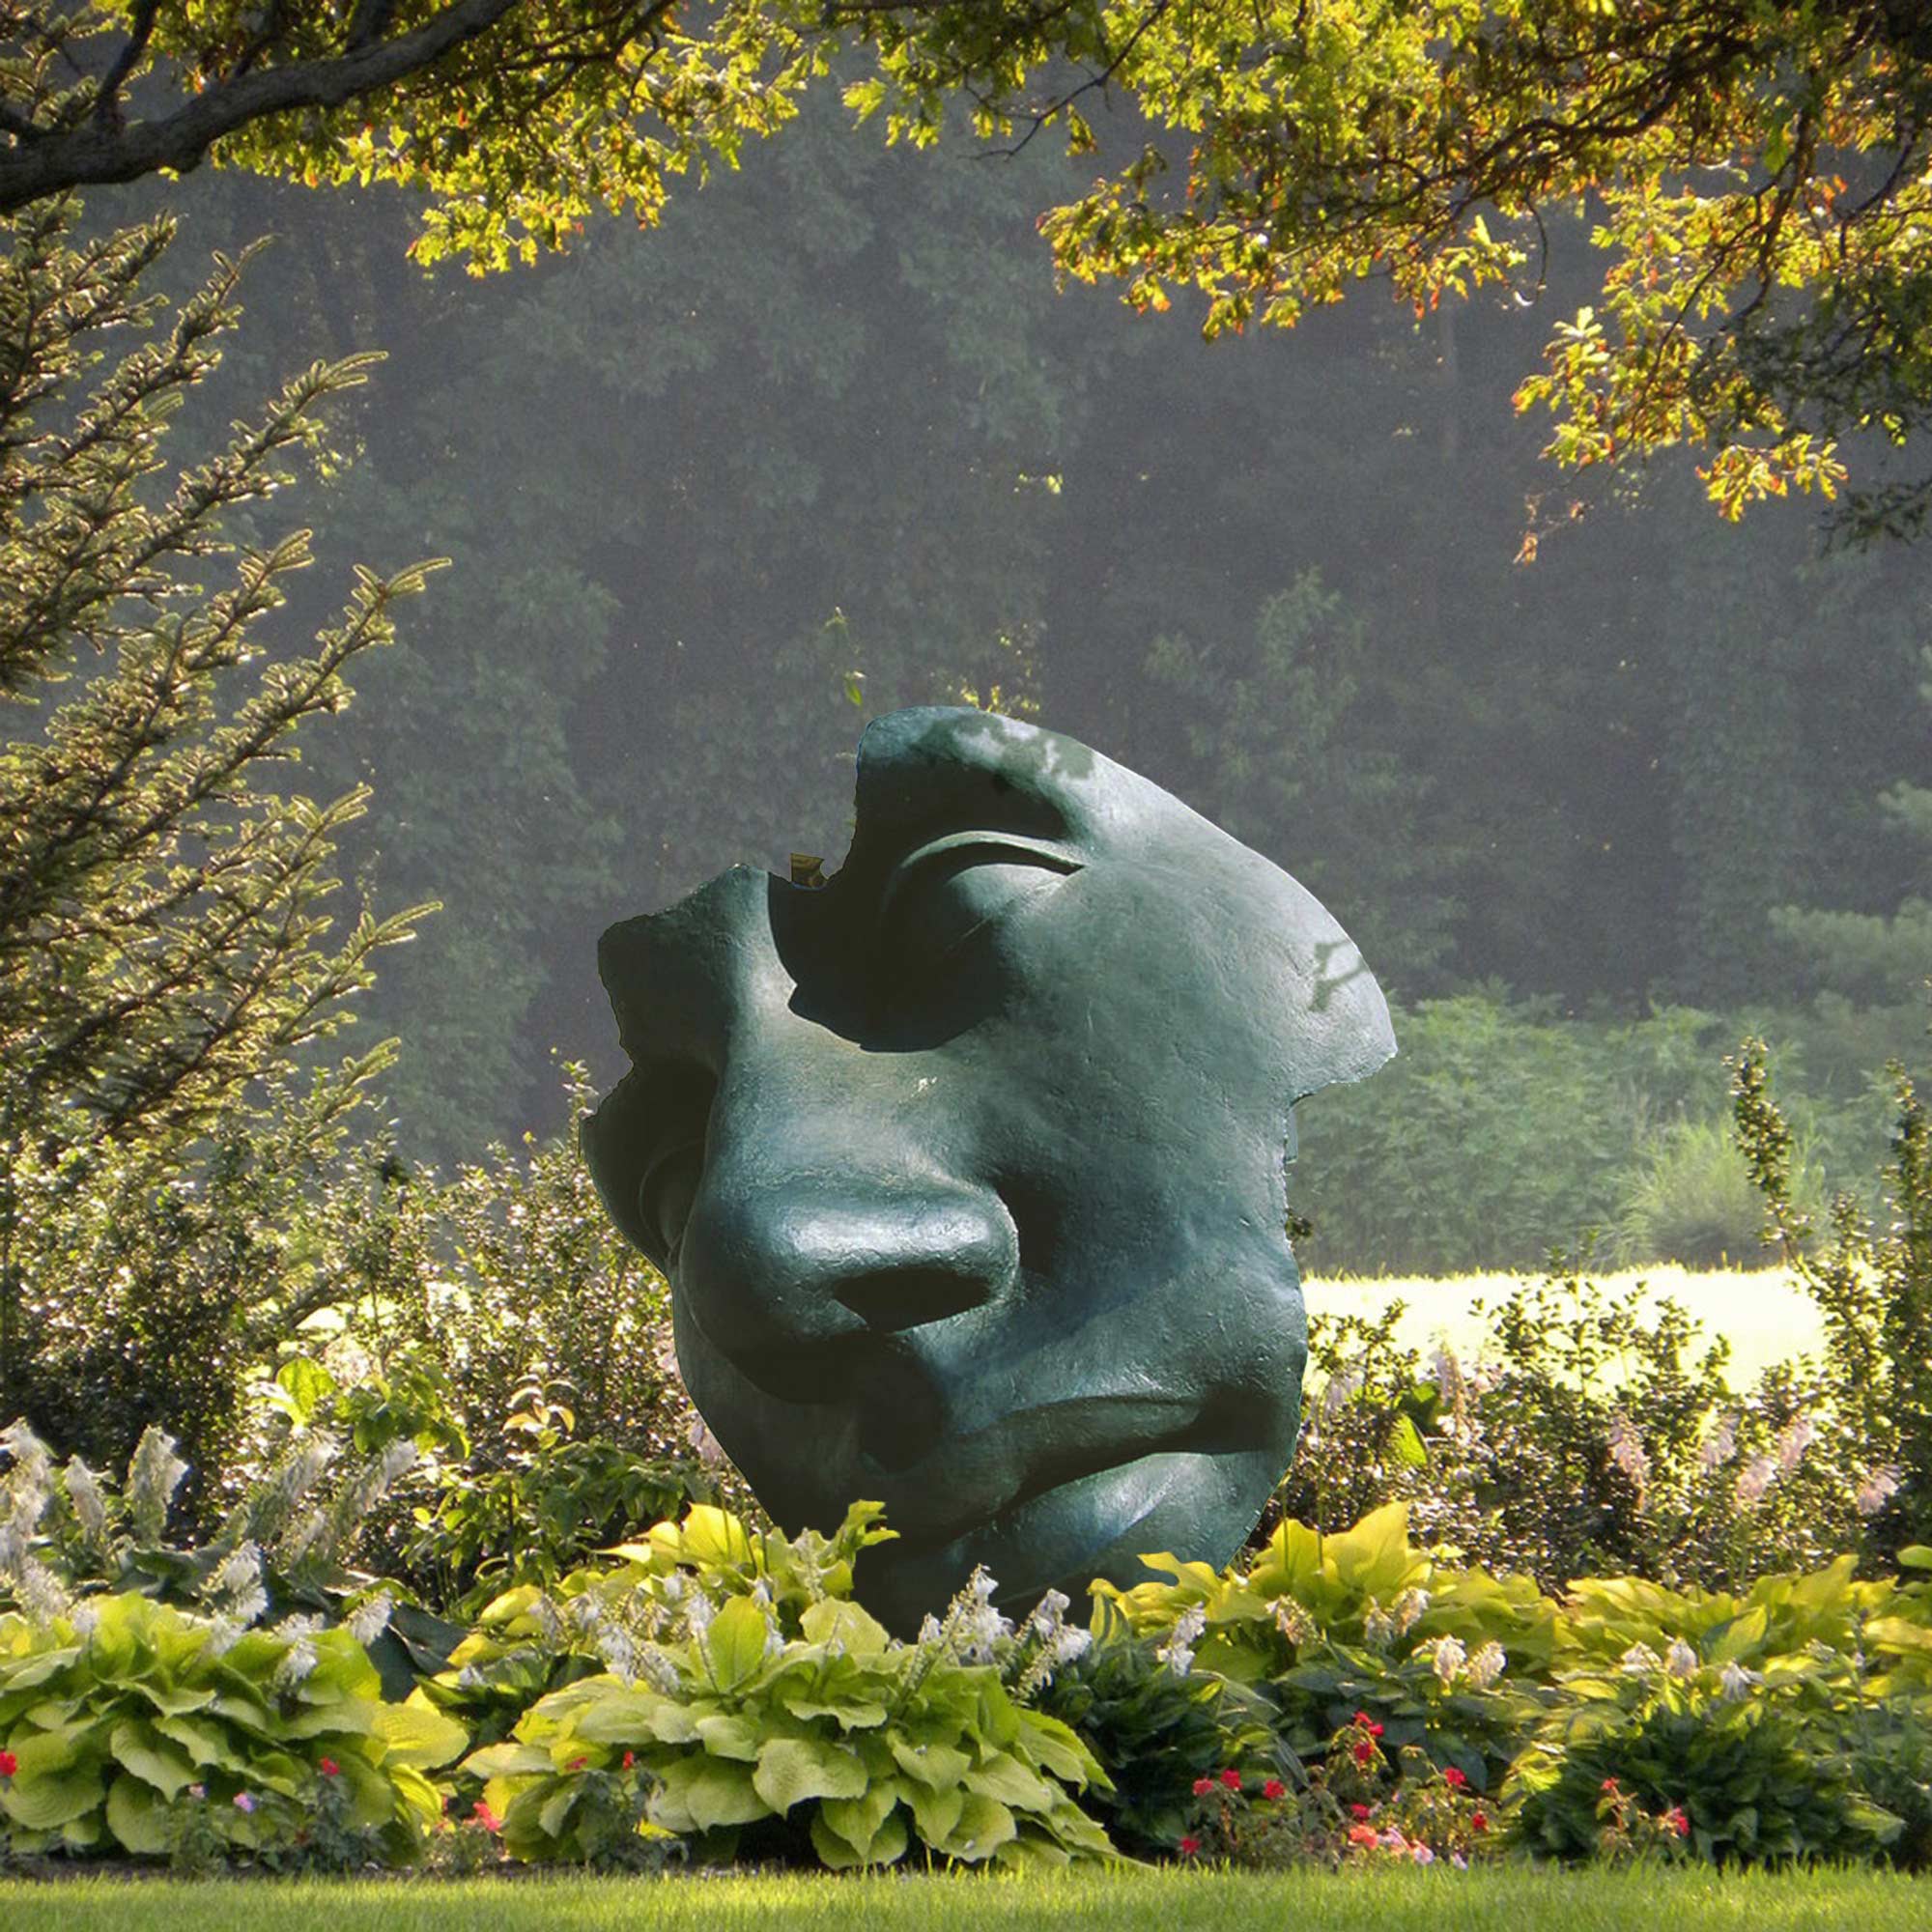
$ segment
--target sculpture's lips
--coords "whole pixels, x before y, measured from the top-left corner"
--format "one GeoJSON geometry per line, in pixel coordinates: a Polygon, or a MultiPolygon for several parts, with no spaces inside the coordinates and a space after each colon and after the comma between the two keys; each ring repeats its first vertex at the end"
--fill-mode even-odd
{"type": "Polygon", "coordinates": [[[996,1518],[1005,1519],[1041,1498],[1128,1463],[1164,1453],[1211,1448],[1203,1438],[1205,1406],[1199,1397],[1083,1397],[1017,1412],[971,1435],[946,1440],[910,1467],[888,1471],[870,1457],[861,1457],[860,1492],[886,1504],[885,1523],[900,1535],[895,1554],[907,1556],[947,1546],[996,1518]]]}

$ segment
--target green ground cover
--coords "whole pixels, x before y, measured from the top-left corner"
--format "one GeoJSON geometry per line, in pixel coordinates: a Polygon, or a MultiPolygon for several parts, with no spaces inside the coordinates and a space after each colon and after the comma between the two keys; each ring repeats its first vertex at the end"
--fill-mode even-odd
{"type": "Polygon", "coordinates": [[[1204,1871],[1017,1877],[989,1876],[576,1878],[429,1885],[397,1882],[185,1883],[90,1878],[50,1886],[0,1882],[0,1920],[14,1928],[61,1927],[61,1932],[170,1932],[189,1924],[202,1932],[457,1932],[488,1924],[497,1932],[617,1932],[647,1921],[657,1932],[762,1932],[771,1926],[898,1932],[997,1932],[1036,1926],[1113,1932],[1227,1932],[1291,1926],[1297,1932],[1459,1932],[1531,1925],[1539,1932],[1615,1932],[1667,1923],[1678,1932],[1920,1932],[1932,1912],[1932,1887],[1923,1880],[1869,1871],[1812,1871],[1775,1876],[1635,1867],[1573,1871],[1514,1867],[1474,1873],[1414,1868],[1262,1876],[1204,1871]]]}
{"type": "MultiPolygon", "coordinates": [[[[1638,1283],[1646,1288],[1646,1306],[1672,1297],[1691,1314],[1707,1338],[1725,1337],[1733,1350],[1726,1376],[1734,1389],[1748,1389],[1765,1368],[1819,1348],[1822,1333],[1818,1308],[1785,1268],[1690,1270],[1672,1264],[1616,1272],[1591,1272],[1591,1279],[1617,1297],[1638,1283]]],[[[1479,1301],[1493,1310],[1521,1277],[1496,1272],[1448,1278],[1396,1277],[1312,1279],[1303,1284],[1311,1314],[1378,1316],[1395,1299],[1406,1304],[1396,1334],[1426,1356],[1438,1341],[1447,1341],[1460,1355],[1472,1358],[1484,1338],[1485,1321],[1469,1310],[1479,1301]]]]}

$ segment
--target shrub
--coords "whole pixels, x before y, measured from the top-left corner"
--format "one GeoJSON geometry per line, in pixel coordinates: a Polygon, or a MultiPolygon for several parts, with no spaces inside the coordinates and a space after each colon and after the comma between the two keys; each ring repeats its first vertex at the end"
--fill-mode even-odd
{"type": "MultiPolygon", "coordinates": [[[[1760,1256],[1764,1240],[1765,1206],[1734,1138],[1722,1121],[1709,1120],[1676,1123],[1652,1145],[1623,1195],[1616,1222],[1615,1253],[1627,1265],[1670,1261],[1693,1269],[1747,1265],[1760,1256]]],[[[1817,1177],[1806,1168],[1800,1183],[1806,1196],[1818,1197],[1817,1177]]]]}

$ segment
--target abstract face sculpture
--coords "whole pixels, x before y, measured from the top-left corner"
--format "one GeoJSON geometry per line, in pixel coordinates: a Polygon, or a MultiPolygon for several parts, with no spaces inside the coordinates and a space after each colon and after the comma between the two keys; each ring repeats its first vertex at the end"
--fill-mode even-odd
{"type": "Polygon", "coordinates": [[[617,923],[603,936],[599,964],[634,1067],[583,1127],[585,1154],[609,1211],[670,1280],[678,1360],[696,1407],[781,1525],[833,1527],[854,1499],[879,1499],[898,1535],[859,1565],[858,1594],[890,1626],[907,1632],[984,1563],[1012,1609],[1058,1586],[1079,1601],[1094,1577],[1139,1581],[1142,1551],[1226,1562],[1239,1547],[1293,1454],[1307,1341],[1298,1274],[1284,1229],[1289,1104],[1321,1086],[1366,1075],[1395,1051],[1383,996],[1340,926],[1294,880],[1150,782],[1061,735],[977,711],[923,708],[879,719],[860,746],[855,836],[844,867],[817,890],[738,867],[666,911],[617,923]]]}

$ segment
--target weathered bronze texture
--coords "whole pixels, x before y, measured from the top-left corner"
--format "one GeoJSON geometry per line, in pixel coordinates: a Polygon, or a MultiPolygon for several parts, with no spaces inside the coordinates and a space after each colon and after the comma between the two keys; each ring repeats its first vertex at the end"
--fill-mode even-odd
{"type": "Polygon", "coordinates": [[[1291,877],[1149,781],[1059,734],[973,710],[916,709],[877,720],[860,745],[855,836],[843,868],[811,889],[740,866],[667,910],[611,926],[599,959],[633,1068],[582,1128],[590,1169],[616,1223],[669,1277],[682,1375],[706,1422],[781,1525],[832,1527],[853,1499],[880,1499],[900,1538],[865,1556],[858,1594],[893,1627],[909,1632],[983,1562],[1013,1608],[1057,1586],[1079,1600],[1095,1575],[1134,1582],[1142,1551],[1225,1562],[1246,1536],[1294,1448],[1307,1339],[1298,1273],[1284,1228],[1292,1102],[1325,1085],[1367,1075],[1395,1050],[1384,998],[1340,925],[1291,877]]]}

